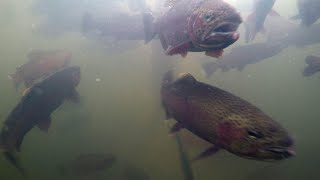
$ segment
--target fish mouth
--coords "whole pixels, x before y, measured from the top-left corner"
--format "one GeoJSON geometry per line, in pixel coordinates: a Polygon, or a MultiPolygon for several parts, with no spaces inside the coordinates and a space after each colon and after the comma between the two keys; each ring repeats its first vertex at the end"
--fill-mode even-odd
{"type": "Polygon", "coordinates": [[[202,43],[199,45],[204,48],[215,49],[222,49],[227,47],[232,44],[239,39],[239,33],[237,32],[236,31],[238,27],[238,24],[230,23],[223,23],[211,30],[206,32],[201,38],[202,43]]]}
{"type": "Polygon", "coordinates": [[[295,152],[293,149],[294,148],[288,147],[269,147],[263,150],[272,154],[275,160],[278,160],[290,158],[290,157],[295,156],[296,153],[295,152]]]}

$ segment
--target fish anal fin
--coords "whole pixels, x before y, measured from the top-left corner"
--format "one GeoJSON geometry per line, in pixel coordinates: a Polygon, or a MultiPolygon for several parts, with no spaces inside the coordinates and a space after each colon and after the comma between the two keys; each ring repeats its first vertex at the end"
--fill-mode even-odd
{"type": "Polygon", "coordinates": [[[207,149],[198,155],[198,156],[191,160],[194,161],[192,162],[196,161],[206,158],[217,153],[220,149],[220,148],[219,146],[215,146],[215,145],[207,149]]]}
{"type": "Polygon", "coordinates": [[[46,134],[49,130],[51,123],[51,118],[49,115],[49,117],[41,119],[38,123],[37,126],[40,130],[46,132],[46,134]]]}
{"type": "Polygon", "coordinates": [[[177,123],[176,122],[172,128],[171,128],[169,133],[172,134],[174,134],[178,132],[182,129],[184,128],[183,124],[182,124],[178,122],[177,123]]]}

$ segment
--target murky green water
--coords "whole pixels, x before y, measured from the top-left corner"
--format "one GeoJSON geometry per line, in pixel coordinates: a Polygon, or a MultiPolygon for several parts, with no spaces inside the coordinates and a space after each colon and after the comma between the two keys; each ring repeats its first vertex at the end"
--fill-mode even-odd
{"type": "MultiPolygon", "coordinates": [[[[209,158],[196,162],[192,166],[196,180],[205,180],[299,180],[303,179],[316,180],[320,178],[319,165],[320,159],[317,154],[320,150],[319,132],[320,118],[319,74],[308,78],[302,76],[305,56],[319,51],[320,44],[299,48],[291,47],[274,57],[256,64],[247,66],[242,72],[234,70],[227,72],[220,71],[208,79],[201,74],[202,53],[191,53],[184,60],[179,56],[168,57],[164,55],[159,42],[155,41],[146,46],[141,42],[135,42],[132,48],[128,48],[128,44],[133,43],[124,41],[113,47],[106,48],[95,41],[84,38],[80,32],[69,32],[59,36],[49,37],[40,35],[33,32],[32,26],[42,19],[33,14],[31,9],[33,1],[3,0],[0,3],[0,53],[1,57],[0,66],[1,101],[0,106],[0,117],[2,123],[21,97],[14,89],[7,75],[15,71],[15,68],[26,61],[26,53],[32,48],[54,49],[65,48],[73,52],[72,63],[81,66],[81,83],[77,88],[81,96],[81,103],[76,105],[69,102],[64,103],[59,109],[52,114],[53,123],[47,135],[36,128],[27,134],[22,146],[22,151],[19,156],[23,165],[29,173],[29,179],[35,180],[80,179],[126,179],[123,173],[123,167],[129,163],[147,173],[152,180],[174,180],[183,179],[179,158],[177,145],[174,138],[168,136],[168,125],[163,121],[164,114],[160,101],[160,83],[163,73],[176,66],[178,72],[190,72],[199,80],[225,89],[253,103],[284,125],[294,137],[296,146],[296,156],[290,159],[275,163],[260,162],[241,158],[223,151],[209,158]],[[61,176],[58,169],[60,165],[69,162],[75,155],[90,152],[102,152],[113,153],[117,158],[117,163],[111,168],[102,173],[89,177],[61,176]],[[98,77],[102,81],[95,81],[98,77]]],[[[209,145],[185,130],[180,133],[184,144],[190,158],[195,156],[209,145]]],[[[0,162],[0,179],[7,180],[24,179],[2,156],[0,162]]],[[[282,2],[278,9],[286,4],[282,2]]]]}

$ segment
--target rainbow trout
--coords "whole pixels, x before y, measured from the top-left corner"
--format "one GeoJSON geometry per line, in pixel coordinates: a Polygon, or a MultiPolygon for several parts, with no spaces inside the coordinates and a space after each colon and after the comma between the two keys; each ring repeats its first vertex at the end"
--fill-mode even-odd
{"type": "Polygon", "coordinates": [[[186,56],[188,52],[205,52],[206,56],[217,57],[223,55],[223,49],[226,48],[238,40],[239,36],[237,30],[242,21],[240,16],[233,7],[221,0],[170,0],[166,3],[170,8],[156,19],[149,13],[145,13],[143,17],[145,37],[145,42],[147,43],[153,39],[157,33],[163,48],[165,51],[166,55],[172,55],[179,54],[184,57],[186,56]]]}
{"type": "Polygon", "coordinates": [[[61,70],[48,77],[42,81],[32,86],[22,98],[6,119],[0,133],[0,152],[3,152],[6,158],[23,173],[23,170],[15,158],[13,154],[20,151],[20,147],[26,134],[36,126],[47,133],[51,123],[51,114],[67,99],[71,99],[76,102],[78,102],[79,95],[74,88],[80,83],[80,67],[76,66],[72,66],[61,70]]]}
{"type": "Polygon", "coordinates": [[[270,161],[273,160],[280,160],[288,158],[294,155],[293,146],[293,141],[286,130],[277,122],[272,119],[258,108],[246,101],[230,93],[218,88],[198,81],[190,74],[184,74],[173,82],[173,72],[169,71],[164,77],[161,91],[162,101],[164,107],[168,118],[174,118],[177,122],[171,129],[172,133],[176,132],[183,128],[187,129],[194,134],[212,144],[213,146],[199,155],[195,160],[206,157],[215,153],[220,149],[224,149],[236,155],[250,159],[270,161]]]}

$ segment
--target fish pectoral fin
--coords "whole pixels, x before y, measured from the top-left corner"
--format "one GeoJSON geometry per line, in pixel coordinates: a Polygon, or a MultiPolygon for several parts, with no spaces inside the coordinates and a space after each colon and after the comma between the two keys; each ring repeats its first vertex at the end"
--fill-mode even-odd
{"type": "Polygon", "coordinates": [[[79,103],[80,101],[80,96],[78,92],[74,89],[71,93],[68,98],[71,102],[75,103],[79,103]]]}
{"type": "Polygon", "coordinates": [[[184,53],[180,53],[180,54],[182,58],[186,58],[186,57],[188,53],[189,52],[182,52],[184,53]]]}
{"type": "Polygon", "coordinates": [[[21,147],[24,137],[24,135],[22,136],[17,139],[15,147],[17,152],[21,152],[21,147]]]}
{"type": "Polygon", "coordinates": [[[187,54],[188,51],[190,47],[190,42],[185,42],[183,43],[182,43],[176,46],[168,46],[168,47],[165,52],[166,55],[172,55],[179,54],[184,55],[182,54],[187,54]]]}
{"type": "Polygon", "coordinates": [[[49,115],[49,117],[42,119],[38,122],[37,127],[41,130],[47,133],[50,127],[51,123],[51,118],[49,115]]]}
{"type": "Polygon", "coordinates": [[[163,49],[168,49],[168,45],[167,41],[162,33],[160,33],[159,36],[160,41],[163,49]]]}
{"type": "Polygon", "coordinates": [[[24,96],[30,92],[31,88],[27,88],[22,92],[22,96],[24,96]]]}
{"type": "Polygon", "coordinates": [[[182,129],[184,128],[183,124],[182,124],[178,122],[177,123],[176,122],[172,128],[171,128],[169,133],[172,134],[174,134],[178,132],[182,129]]]}
{"type": "Polygon", "coordinates": [[[218,146],[213,146],[207,149],[201,153],[196,157],[193,159],[192,158],[192,162],[200,160],[215,154],[220,150],[220,147],[218,146]]]}

